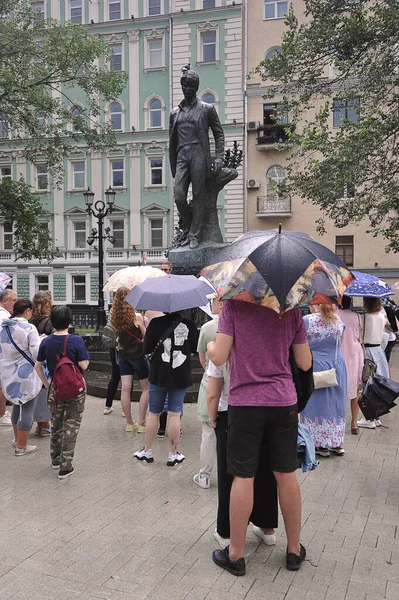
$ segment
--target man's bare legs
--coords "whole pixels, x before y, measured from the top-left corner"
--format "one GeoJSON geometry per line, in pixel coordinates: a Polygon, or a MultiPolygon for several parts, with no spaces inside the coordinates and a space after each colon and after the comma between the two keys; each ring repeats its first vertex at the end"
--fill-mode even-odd
{"type": "Polygon", "coordinates": [[[249,518],[253,507],[253,492],[254,478],[243,478],[235,476],[232,485],[230,499],[230,542],[229,555],[231,560],[235,561],[244,556],[244,551],[245,541],[249,518]]]}
{"type": "Polygon", "coordinates": [[[121,378],[122,382],[121,401],[122,409],[126,419],[127,425],[132,425],[134,422],[132,417],[131,408],[131,392],[133,384],[133,375],[122,375],[121,378]]]}
{"type": "Polygon", "coordinates": [[[158,429],[159,414],[155,414],[149,411],[146,422],[145,441],[145,445],[144,449],[146,452],[151,449],[158,429]]]}
{"type": "Polygon", "coordinates": [[[180,438],[181,416],[179,412],[172,412],[168,411],[168,436],[170,447],[170,451],[172,454],[176,454],[178,450],[177,449],[180,438]]]}
{"type": "Polygon", "coordinates": [[[300,556],[300,541],[301,519],[301,495],[299,485],[297,481],[295,472],[285,473],[274,472],[278,488],[280,506],[282,511],[285,525],[287,540],[287,549],[288,553],[293,553],[300,556]]]}
{"type": "Polygon", "coordinates": [[[142,391],[139,402],[139,424],[146,427],[146,420],[149,401],[149,384],[148,379],[140,380],[140,384],[142,391]]]}

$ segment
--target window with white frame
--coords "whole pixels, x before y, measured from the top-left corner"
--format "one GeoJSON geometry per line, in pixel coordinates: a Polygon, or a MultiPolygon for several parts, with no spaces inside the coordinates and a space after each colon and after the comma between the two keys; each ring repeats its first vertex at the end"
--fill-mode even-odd
{"type": "Polygon", "coordinates": [[[46,119],[46,112],[43,110],[38,110],[36,114],[36,134],[38,135],[43,134],[45,133],[46,119]]]}
{"type": "Polygon", "coordinates": [[[114,219],[111,221],[112,233],[113,238],[114,236],[115,242],[113,245],[114,248],[124,248],[125,246],[124,233],[125,229],[124,220],[122,219],[114,219]]]}
{"type": "Polygon", "coordinates": [[[4,222],[3,227],[3,249],[6,250],[13,250],[13,226],[12,224],[8,222],[4,222]]]}
{"type": "Polygon", "coordinates": [[[122,131],[122,107],[120,103],[118,102],[113,102],[110,106],[109,108],[111,125],[113,130],[118,131],[122,131]]]}
{"type": "Polygon", "coordinates": [[[155,219],[150,219],[150,248],[163,248],[163,218],[157,218],[155,219]]]}
{"type": "Polygon", "coordinates": [[[284,168],[278,165],[273,165],[267,170],[266,177],[266,185],[267,195],[275,195],[280,196],[282,188],[285,182],[286,176],[284,168]]]}
{"type": "Polygon", "coordinates": [[[71,107],[72,129],[72,131],[76,132],[80,132],[82,127],[82,121],[84,113],[84,108],[76,104],[71,107]]]}
{"type": "Polygon", "coordinates": [[[109,19],[110,21],[115,20],[120,20],[121,18],[121,1],[119,0],[109,0],[108,4],[109,10],[109,19]]]}
{"type": "Polygon", "coordinates": [[[82,220],[72,222],[73,232],[73,245],[74,249],[82,249],[86,248],[86,221],[82,220]]]}
{"type": "Polygon", "coordinates": [[[2,114],[4,115],[0,115],[0,138],[9,138],[10,133],[9,120],[8,115],[2,114]]]}
{"type": "Polygon", "coordinates": [[[124,159],[118,159],[110,161],[111,179],[111,187],[124,187],[124,159]]]}
{"type": "Polygon", "coordinates": [[[148,16],[153,16],[162,14],[161,13],[161,0],[147,0],[148,4],[148,16]]]}
{"type": "Polygon", "coordinates": [[[85,161],[72,161],[72,181],[73,189],[85,189],[85,161]]]}
{"type": "Polygon", "coordinates": [[[336,236],[335,245],[335,252],[338,257],[349,267],[353,267],[354,263],[354,235],[342,235],[336,236]]]}
{"type": "Polygon", "coordinates": [[[49,187],[49,169],[47,164],[37,164],[36,167],[36,189],[39,191],[48,191],[49,187]]]}
{"type": "Polygon", "coordinates": [[[348,120],[354,123],[358,123],[358,110],[360,103],[360,99],[357,97],[349,99],[340,99],[334,98],[332,110],[333,110],[333,127],[341,127],[343,120],[348,120]]]}
{"type": "Polygon", "coordinates": [[[70,0],[70,20],[77,24],[82,24],[83,22],[83,0],[70,0]]]}
{"type": "Polygon", "coordinates": [[[163,42],[162,38],[157,39],[147,39],[148,47],[148,64],[149,68],[158,68],[163,66],[163,42]]]}
{"type": "MultiPolygon", "coordinates": [[[[269,60],[273,59],[276,54],[282,54],[283,52],[282,48],[278,46],[277,46],[269,49],[265,54],[265,60],[269,60]]],[[[263,71],[265,76],[269,75],[268,74],[268,70],[265,68],[263,71]]]]}
{"type": "Polygon", "coordinates": [[[72,275],[72,301],[81,303],[86,301],[86,275],[72,275]]]}
{"type": "Polygon", "coordinates": [[[288,11],[288,1],[274,0],[265,0],[264,5],[264,19],[277,19],[284,18],[288,11]]]}
{"type": "Polygon", "coordinates": [[[34,15],[34,24],[38,24],[44,21],[45,17],[45,5],[44,1],[40,2],[33,2],[32,4],[32,8],[34,15]]]}
{"type": "Polygon", "coordinates": [[[154,98],[149,104],[149,127],[151,128],[162,127],[162,103],[158,98],[154,98]]]}
{"type": "Polygon", "coordinates": [[[150,186],[161,186],[163,183],[163,157],[158,157],[149,159],[150,165],[150,186]]]}
{"type": "Polygon", "coordinates": [[[113,71],[117,72],[121,72],[122,70],[122,44],[112,44],[114,45],[110,45],[110,47],[113,52],[113,54],[110,59],[110,69],[113,71]]]}
{"type": "Polygon", "coordinates": [[[35,280],[35,290],[36,294],[38,292],[45,291],[49,290],[49,275],[36,275],[35,280]]]}
{"type": "Polygon", "coordinates": [[[215,95],[213,93],[209,92],[205,92],[201,97],[201,99],[202,101],[210,104],[214,104],[216,101],[215,95]]]}
{"type": "Polygon", "coordinates": [[[12,173],[11,166],[4,166],[0,167],[0,182],[7,178],[11,179],[12,177],[12,173]]]}
{"type": "Polygon", "coordinates": [[[215,0],[203,0],[203,9],[214,8],[215,8],[216,4],[215,0]]]}
{"type": "Polygon", "coordinates": [[[201,56],[202,62],[216,62],[216,31],[211,32],[201,32],[201,56]]]}

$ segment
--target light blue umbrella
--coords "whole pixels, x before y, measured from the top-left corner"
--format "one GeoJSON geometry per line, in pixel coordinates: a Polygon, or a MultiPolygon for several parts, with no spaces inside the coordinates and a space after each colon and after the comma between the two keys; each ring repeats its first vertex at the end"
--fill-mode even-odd
{"type": "Polygon", "coordinates": [[[0,292],[4,291],[5,289],[12,279],[10,276],[3,272],[0,272],[0,292]]]}
{"type": "Polygon", "coordinates": [[[191,275],[167,275],[169,276],[152,279],[148,279],[134,287],[125,299],[130,304],[137,310],[154,310],[166,313],[172,313],[181,310],[199,307],[205,305],[208,301],[206,296],[212,291],[209,284],[202,281],[191,275]]]}
{"type": "Polygon", "coordinates": [[[394,295],[394,293],[386,282],[373,275],[357,271],[352,271],[352,274],[357,278],[347,288],[344,293],[345,296],[354,297],[365,297],[382,298],[394,295]]]}

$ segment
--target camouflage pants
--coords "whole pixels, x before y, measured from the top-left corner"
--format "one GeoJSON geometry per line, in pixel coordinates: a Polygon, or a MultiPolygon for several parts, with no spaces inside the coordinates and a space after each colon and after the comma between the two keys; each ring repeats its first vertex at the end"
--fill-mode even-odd
{"type": "Polygon", "coordinates": [[[48,401],[49,409],[52,415],[52,423],[50,443],[50,451],[52,464],[59,464],[62,471],[71,471],[77,437],[81,422],[84,409],[86,394],[85,392],[72,400],[55,402],[52,386],[49,392],[48,401]]]}

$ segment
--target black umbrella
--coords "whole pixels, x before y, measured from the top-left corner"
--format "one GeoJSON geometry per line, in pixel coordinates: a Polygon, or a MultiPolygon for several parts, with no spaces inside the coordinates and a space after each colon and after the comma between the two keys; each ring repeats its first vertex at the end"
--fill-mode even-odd
{"type": "Polygon", "coordinates": [[[368,420],[374,420],[390,412],[390,409],[396,406],[395,401],[399,394],[399,383],[379,375],[375,374],[370,376],[362,393],[358,400],[358,404],[364,416],[368,420]]]}

